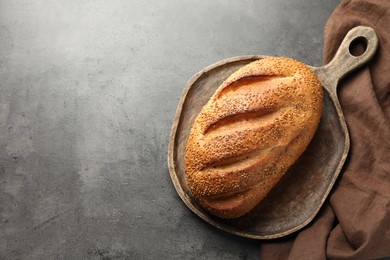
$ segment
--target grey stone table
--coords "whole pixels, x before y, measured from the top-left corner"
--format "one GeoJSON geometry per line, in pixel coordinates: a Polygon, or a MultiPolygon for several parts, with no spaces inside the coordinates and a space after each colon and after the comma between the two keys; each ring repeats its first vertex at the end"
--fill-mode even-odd
{"type": "Polygon", "coordinates": [[[107,1],[25,1],[0,0],[0,259],[258,259],[259,242],[234,236],[218,230],[204,222],[187,209],[174,190],[167,168],[167,147],[171,125],[181,93],[188,79],[204,67],[224,58],[249,54],[289,56],[311,65],[322,65],[323,35],[324,25],[339,1],[284,0],[270,1],[237,0],[233,1],[127,1],[123,0],[107,1]]]}

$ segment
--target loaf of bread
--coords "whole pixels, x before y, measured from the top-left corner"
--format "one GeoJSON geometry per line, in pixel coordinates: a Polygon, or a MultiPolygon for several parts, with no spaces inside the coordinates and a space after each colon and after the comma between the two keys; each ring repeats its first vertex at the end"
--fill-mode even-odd
{"type": "Polygon", "coordinates": [[[254,208],[270,191],[278,182],[284,174],[304,152],[314,135],[318,126],[322,112],[322,87],[319,80],[309,67],[304,64],[289,58],[267,57],[251,63],[239,69],[224,81],[198,115],[190,132],[185,157],[186,181],[192,195],[207,211],[216,216],[223,218],[236,218],[244,215],[254,208]]]}

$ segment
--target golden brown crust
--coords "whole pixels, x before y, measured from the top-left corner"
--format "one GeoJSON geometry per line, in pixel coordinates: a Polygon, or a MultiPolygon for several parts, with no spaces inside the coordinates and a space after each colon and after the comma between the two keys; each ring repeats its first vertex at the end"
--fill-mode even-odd
{"type": "Polygon", "coordinates": [[[276,184],[282,176],[304,151],[314,135],[322,113],[322,87],[316,75],[305,65],[297,61],[287,58],[267,57],[251,63],[241,68],[226,80],[222,84],[204,107],[196,119],[190,133],[185,156],[186,172],[186,180],[193,196],[211,213],[222,218],[234,218],[244,215],[256,206],[276,184]]]}

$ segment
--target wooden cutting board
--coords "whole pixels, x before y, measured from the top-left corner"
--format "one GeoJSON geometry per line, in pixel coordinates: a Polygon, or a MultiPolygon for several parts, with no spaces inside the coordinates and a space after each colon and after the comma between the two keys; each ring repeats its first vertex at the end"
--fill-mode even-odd
{"type": "Polygon", "coordinates": [[[373,29],[368,27],[358,26],[353,29],[346,35],[333,60],[328,64],[322,67],[311,67],[319,78],[325,91],[324,92],[323,114],[317,131],[313,139],[304,153],[282,178],[275,188],[252,211],[240,218],[229,220],[221,219],[210,214],[205,210],[192,198],[185,180],[185,172],[184,157],[189,133],[191,129],[195,119],[203,107],[225,79],[241,67],[265,56],[243,56],[227,59],[216,63],[202,70],[190,79],[182,94],[172,128],[168,152],[168,162],[170,175],[177,192],[187,207],[204,220],[216,227],[225,231],[244,237],[256,239],[269,239],[281,237],[292,233],[306,226],[317,214],[330,192],[338,176],[347,157],[350,143],[347,127],[337,95],[337,84],[346,75],[367,62],[373,57],[377,48],[378,40],[373,29]],[[357,42],[361,42],[366,45],[364,54],[356,56],[351,54],[350,47],[357,42]]]}

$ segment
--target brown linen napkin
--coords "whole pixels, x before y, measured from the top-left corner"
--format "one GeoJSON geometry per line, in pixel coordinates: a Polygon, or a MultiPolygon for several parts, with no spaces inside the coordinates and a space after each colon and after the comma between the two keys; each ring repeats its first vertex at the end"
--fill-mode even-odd
{"type": "Polygon", "coordinates": [[[348,159],[338,180],[325,204],[313,222],[301,231],[282,239],[262,242],[260,250],[260,259],[372,259],[390,256],[390,0],[349,0],[341,2],[328,21],[325,29],[324,62],[328,63],[333,57],[346,33],[355,26],[362,25],[373,27],[379,38],[379,48],[374,58],[368,65],[357,71],[341,82],[338,87],[340,100],[350,133],[351,147],[348,159]]]}

